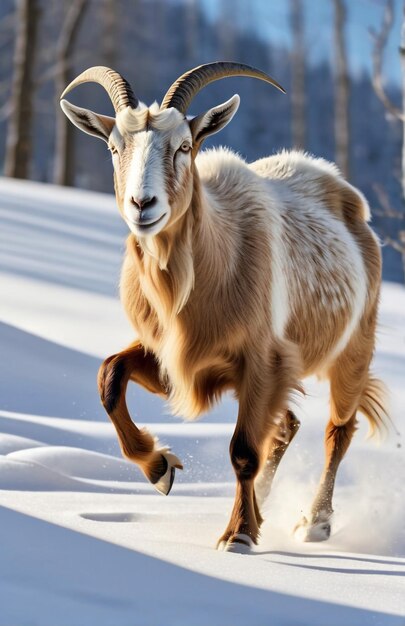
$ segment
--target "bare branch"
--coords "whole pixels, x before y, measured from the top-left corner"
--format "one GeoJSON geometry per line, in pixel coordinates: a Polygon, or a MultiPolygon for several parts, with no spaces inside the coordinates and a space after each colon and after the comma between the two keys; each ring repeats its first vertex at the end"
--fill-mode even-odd
{"type": "Polygon", "coordinates": [[[382,71],[383,56],[385,48],[387,44],[388,38],[393,26],[394,18],[394,0],[386,0],[383,20],[380,33],[370,29],[370,33],[374,39],[374,43],[372,57],[373,64],[372,83],[376,94],[387,110],[398,119],[405,121],[405,116],[399,107],[392,103],[386,92],[383,84],[382,71]]]}
{"type": "MultiPolygon", "coordinates": [[[[61,94],[66,85],[70,82],[68,69],[70,65],[69,59],[71,58],[80,25],[89,6],[89,0],[73,0],[67,12],[58,41],[56,51],[56,60],[55,85],[57,98],[61,94]]],[[[55,153],[54,170],[54,182],[57,184],[72,184],[74,175],[73,170],[73,139],[70,126],[66,117],[59,111],[56,120],[55,153]]]]}
{"type": "Polygon", "coordinates": [[[389,236],[385,236],[382,242],[391,247],[402,255],[405,255],[405,243],[403,243],[394,239],[393,239],[389,236]]]}
{"type": "Polygon", "coordinates": [[[79,23],[88,4],[87,0],[74,0],[70,5],[66,15],[58,41],[56,54],[58,59],[63,61],[70,52],[74,35],[79,23]]]}
{"type": "MultiPolygon", "coordinates": [[[[388,218],[405,219],[405,214],[395,210],[391,207],[388,196],[384,190],[378,185],[374,185],[373,187],[379,199],[382,209],[383,210],[373,210],[373,215],[377,215],[383,217],[388,218]]],[[[383,245],[389,246],[394,250],[401,254],[404,267],[404,275],[405,273],[405,230],[400,230],[396,236],[396,238],[387,235],[383,225],[380,224],[378,229],[381,236],[383,245]]]]}
{"type": "Polygon", "coordinates": [[[384,189],[379,184],[375,183],[372,187],[377,196],[382,210],[373,210],[373,214],[384,217],[388,217],[396,219],[405,219],[405,213],[397,210],[393,209],[390,203],[388,195],[384,189]]]}
{"type": "Polygon", "coordinates": [[[71,56],[67,59],[58,60],[57,63],[47,68],[42,75],[38,78],[37,83],[38,88],[51,80],[53,80],[59,76],[62,73],[68,72],[71,69],[77,64],[81,64],[89,58],[92,52],[87,50],[85,51],[83,50],[71,56]]]}

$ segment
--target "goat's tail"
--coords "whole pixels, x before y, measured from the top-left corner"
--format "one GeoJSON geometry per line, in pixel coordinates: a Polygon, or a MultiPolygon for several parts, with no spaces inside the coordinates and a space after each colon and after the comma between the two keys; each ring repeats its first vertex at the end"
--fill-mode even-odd
{"type": "Polygon", "coordinates": [[[392,422],[387,409],[388,401],[388,392],[385,384],[379,379],[369,376],[366,383],[359,405],[358,410],[363,413],[369,422],[369,432],[368,436],[371,437],[377,434],[381,436],[385,435],[389,431],[389,426],[392,422]]]}

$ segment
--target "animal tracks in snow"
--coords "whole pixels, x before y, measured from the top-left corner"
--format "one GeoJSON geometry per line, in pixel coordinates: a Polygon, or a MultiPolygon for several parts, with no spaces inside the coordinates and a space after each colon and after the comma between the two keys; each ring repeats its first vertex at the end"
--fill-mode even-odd
{"type": "MultiPolygon", "coordinates": [[[[153,512],[83,512],[78,515],[85,520],[106,523],[137,523],[178,524],[179,518],[179,513],[175,510],[163,510],[153,512]]],[[[226,516],[211,514],[206,516],[197,512],[192,512],[188,513],[181,511],[181,521],[185,523],[189,523],[205,521],[205,517],[210,517],[211,523],[213,517],[223,523],[226,516]]]]}
{"type": "Polygon", "coordinates": [[[140,517],[145,519],[145,516],[139,516],[138,514],[130,513],[126,513],[84,513],[80,514],[80,517],[86,520],[101,522],[129,523],[132,523],[140,521],[140,517]]]}

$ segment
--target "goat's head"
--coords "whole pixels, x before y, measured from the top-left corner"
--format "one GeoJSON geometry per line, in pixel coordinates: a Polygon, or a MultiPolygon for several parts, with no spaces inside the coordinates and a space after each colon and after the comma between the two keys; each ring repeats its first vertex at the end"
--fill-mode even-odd
{"type": "Polygon", "coordinates": [[[219,131],[229,123],[239,106],[239,96],[235,95],[229,100],[191,119],[186,118],[187,110],[192,100],[205,85],[224,77],[245,75],[261,79],[284,91],[280,85],[265,73],[249,66],[233,63],[218,62],[199,66],[182,75],[168,90],[160,106],[155,102],[150,108],[139,102],[127,81],[117,73],[107,67],[93,67],[80,74],[65,90],[61,97],[78,85],[85,82],[97,82],[105,88],[110,97],[117,117],[109,117],[75,106],[65,100],[61,100],[61,107],[69,119],[81,130],[102,139],[107,143],[112,154],[117,201],[122,215],[132,232],[138,237],[154,235],[174,224],[189,207],[193,191],[193,165],[196,154],[205,138],[219,131]]]}

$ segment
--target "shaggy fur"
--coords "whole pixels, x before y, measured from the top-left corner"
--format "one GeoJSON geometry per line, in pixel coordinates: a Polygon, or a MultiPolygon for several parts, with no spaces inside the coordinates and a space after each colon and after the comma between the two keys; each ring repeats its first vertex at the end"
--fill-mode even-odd
{"type": "MultiPolygon", "coordinates": [[[[363,411],[374,431],[383,425],[385,413],[381,383],[370,376],[381,275],[381,259],[378,241],[367,224],[369,209],[364,197],[343,179],[335,165],[298,152],[286,152],[248,164],[228,149],[210,150],[196,155],[197,147],[183,154],[178,145],[195,141],[193,125],[172,109],[162,111],[142,105],[135,111],[129,109],[118,114],[117,122],[108,140],[114,154],[116,202],[127,222],[134,192],[157,196],[166,208],[164,228],[150,236],[129,235],[121,279],[121,299],[139,341],[125,351],[107,359],[100,370],[99,384],[102,401],[116,428],[123,453],[139,464],[153,483],[166,468],[152,436],[134,426],[125,403],[126,386],[130,378],[170,401],[173,412],[192,420],[211,407],[224,391],[232,389],[239,401],[239,415],[229,451],[237,479],[237,491],[231,519],[218,545],[227,547],[250,538],[256,544],[262,519],[255,490],[268,492],[277,466],[299,425],[288,409],[291,394],[301,389],[301,380],[312,373],[329,378],[331,386],[331,414],[327,429],[325,470],[311,516],[301,524],[308,527],[330,520],[334,477],[354,431],[356,410],[363,411]]],[[[232,99],[225,110],[230,119],[238,104],[232,99]]]]}

